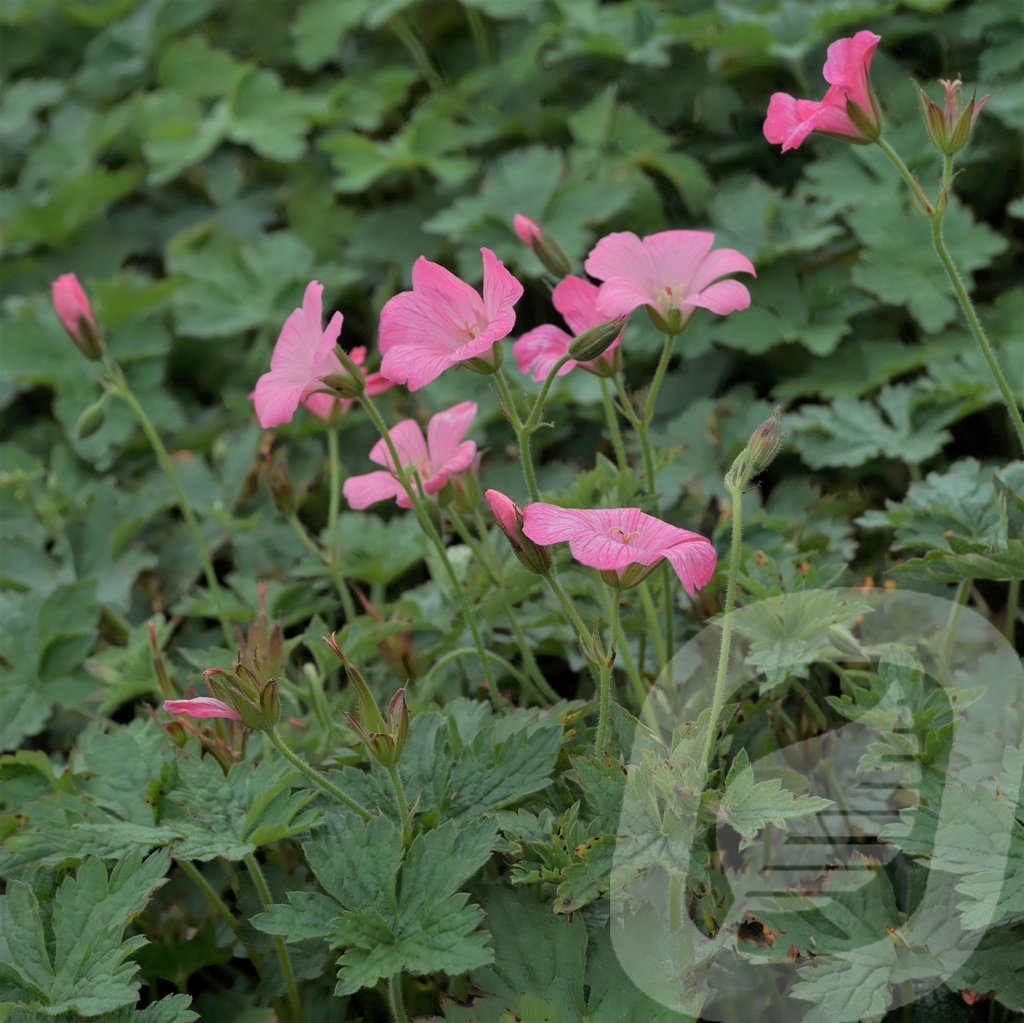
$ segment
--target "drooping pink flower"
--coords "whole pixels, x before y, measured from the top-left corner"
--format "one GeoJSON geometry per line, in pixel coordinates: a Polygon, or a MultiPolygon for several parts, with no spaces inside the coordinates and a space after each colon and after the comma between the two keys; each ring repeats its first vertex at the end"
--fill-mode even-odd
{"type": "MultiPolygon", "coordinates": [[[[260,424],[266,429],[291,420],[300,403],[314,415],[326,420],[337,406],[346,408],[350,402],[323,391],[322,379],[331,374],[344,374],[344,369],[334,350],[341,332],[343,318],[341,312],[335,312],[325,330],[322,326],[322,303],[323,285],[313,280],[306,288],[302,306],[289,315],[277,340],[271,359],[271,370],[260,377],[251,395],[260,424]]],[[[373,395],[388,389],[393,383],[378,373],[366,375],[366,392],[373,395]]],[[[366,347],[358,347],[348,354],[359,367],[365,362],[366,347]]]]}
{"type": "MultiPolygon", "coordinates": [[[[450,477],[466,470],[472,463],[477,451],[475,442],[462,440],[477,410],[475,402],[466,401],[435,415],[428,423],[426,440],[418,423],[413,420],[404,420],[388,431],[402,465],[412,470],[421,479],[424,493],[431,495],[441,490],[450,477]]],[[[361,510],[381,500],[394,497],[401,508],[412,508],[411,501],[394,471],[394,462],[383,438],[370,450],[370,460],[386,469],[348,478],[344,483],[343,493],[351,508],[361,510]]]]}
{"type": "Polygon", "coordinates": [[[881,37],[869,31],[859,31],[854,37],[837,40],[829,46],[823,74],[830,87],[821,101],[798,99],[781,92],[772,95],[763,129],[764,136],[770,143],[781,144],[783,152],[797,148],[811,132],[818,132],[859,144],[866,144],[875,140],[881,132],[882,124],[880,109],[869,80],[870,66],[874,51],[881,37]]]}
{"type": "Polygon", "coordinates": [[[102,356],[103,347],[100,329],[94,315],[88,298],[75,273],[68,273],[60,276],[53,282],[51,292],[52,302],[56,313],[62,324],[78,348],[89,358],[95,360],[102,356]]]}
{"type": "Polygon", "coordinates": [[[585,268],[590,275],[604,282],[599,289],[597,308],[603,318],[626,315],[642,305],[648,306],[659,319],[678,333],[699,306],[721,315],[748,308],[750,302],[749,290],[736,280],[719,280],[723,275],[738,272],[756,273],[751,260],[736,250],[728,248],[713,249],[714,233],[686,229],[654,233],[641,239],[631,232],[613,233],[599,240],[587,258],[585,268]]]}
{"type": "Polygon", "coordinates": [[[183,714],[198,718],[220,717],[235,720],[242,720],[242,716],[225,702],[212,697],[198,697],[190,699],[163,701],[163,710],[173,714],[183,714]]]}
{"type": "Polygon", "coordinates": [[[568,540],[573,557],[581,563],[600,570],[607,581],[622,588],[634,587],[645,578],[664,560],[668,560],[687,593],[691,594],[708,583],[713,575],[717,558],[715,550],[710,541],[696,533],[668,524],[635,508],[591,509],[567,509],[541,502],[528,505],[524,511],[523,534],[543,546],[568,540]]]}
{"type": "Polygon", "coordinates": [[[384,376],[413,390],[421,388],[452,366],[476,360],[486,365],[494,344],[509,335],[515,323],[514,305],[523,293],[523,287],[489,248],[483,248],[483,295],[443,267],[421,256],[414,265],[412,273],[413,290],[397,294],[385,304],[380,317],[379,342],[383,357],[381,370],[384,376]]]}
{"type": "MultiPolygon", "coordinates": [[[[574,336],[607,320],[598,310],[599,287],[579,277],[569,275],[562,279],[555,287],[552,294],[553,305],[562,314],[573,335],[554,325],[543,325],[527,332],[512,346],[521,373],[532,373],[534,381],[542,382],[547,377],[554,365],[568,350],[574,336]]],[[[614,352],[621,342],[621,331],[612,343],[599,358],[582,364],[570,359],[560,368],[557,375],[562,376],[578,365],[599,375],[606,375],[614,361],[614,352]]]]}

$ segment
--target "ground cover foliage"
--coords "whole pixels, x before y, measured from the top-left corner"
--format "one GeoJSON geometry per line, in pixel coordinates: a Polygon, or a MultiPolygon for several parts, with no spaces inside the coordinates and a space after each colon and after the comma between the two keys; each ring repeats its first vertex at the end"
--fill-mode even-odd
{"type": "MultiPolygon", "coordinates": [[[[871,70],[890,142],[933,196],[941,169],[921,117],[915,80],[938,102],[943,77],[990,95],[957,166],[944,232],[1017,401],[1023,401],[1024,30],[1019,2],[551,0],[4,0],[0,304],[0,876],[0,1020],[156,1022],[424,1018],[465,1021],[838,1020],[1007,1020],[1024,1012],[1024,854],[1020,580],[1024,575],[1024,465],[1007,413],[908,190],[880,150],[816,136],[783,156],[761,133],[772,92],[821,97],[825,47],[866,28],[883,37],[871,70]],[[422,255],[478,286],[484,246],[524,283],[514,335],[552,321],[551,274],[513,232],[513,214],[528,215],[561,244],[577,275],[597,239],[614,231],[707,230],[754,262],[750,308],[722,318],[701,310],[678,339],[649,421],[655,480],[623,416],[624,466],[606,427],[605,381],[577,370],[552,382],[531,448],[543,499],[574,508],[638,506],[713,540],[720,558],[713,580],[689,596],[667,570],[621,594],[553,547],[561,584],[595,634],[588,659],[572,626],[494,526],[482,488],[526,498],[515,439],[485,376],[453,369],[415,393],[396,387],[375,399],[389,425],[473,400],[480,475],[439,516],[450,573],[408,510],[343,508],[340,479],[367,472],[376,431],[358,403],[329,427],[308,413],[264,431],[249,399],[283,324],[312,279],[324,284],[324,316],[342,310],[344,347],[365,346],[376,369],[378,315],[422,255]],[[239,721],[172,719],[161,700],[206,693],[201,674],[239,655],[271,667],[283,738],[354,810],[239,721]],[[775,461],[743,492],[734,665],[719,739],[710,712],[736,501],[724,475],[778,404],[783,438],[775,461]],[[129,404],[73,346],[52,309],[50,283],[71,270],[82,280],[124,381],[163,441],[192,520],[129,404]],[[770,856],[799,844],[836,847],[825,864],[799,860],[804,883],[757,895],[770,856]],[[605,744],[598,742],[593,660],[604,656],[614,686],[605,744]],[[378,736],[405,728],[394,694],[404,685],[409,717],[396,766],[378,736]]],[[[641,310],[630,318],[621,347],[625,400],[641,405],[664,340],[641,310]]],[[[508,368],[525,409],[541,387],[523,374],[508,368]]]]}

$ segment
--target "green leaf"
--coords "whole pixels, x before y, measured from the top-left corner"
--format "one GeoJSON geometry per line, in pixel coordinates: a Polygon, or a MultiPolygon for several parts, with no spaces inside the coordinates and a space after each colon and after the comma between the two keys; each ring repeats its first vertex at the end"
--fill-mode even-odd
{"type": "Polygon", "coordinates": [[[184,839],[174,847],[176,855],[182,858],[204,861],[220,857],[236,861],[253,852],[260,846],[307,831],[318,821],[320,811],[304,809],[315,793],[307,789],[292,791],[295,772],[283,760],[263,761],[255,765],[247,762],[234,763],[226,776],[214,757],[192,757],[179,760],[179,786],[168,796],[171,802],[181,807],[181,811],[170,814],[162,823],[184,839]]]}
{"type": "Polygon", "coordinates": [[[955,544],[953,554],[933,550],[923,557],[911,559],[892,569],[893,574],[911,578],[936,580],[942,582],[961,582],[966,580],[985,579],[1008,582],[1024,579],[1024,539],[1012,539],[1004,547],[965,542],[955,544]]]}
{"type": "Polygon", "coordinates": [[[258,928],[291,939],[323,937],[331,947],[346,949],[339,962],[338,995],[349,994],[403,970],[423,975],[436,972],[463,973],[491,960],[487,933],[477,929],[484,914],[457,891],[490,857],[496,836],[496,822],[476,820],[459,828],[451,821],[415,837],[406,852],[398,825],[381,815],[365,823],[351,816],[331,815],[321,836],[304,844],[309,863],[330,898],[314,893],[289,893],[289,906],[275,905],[253,920],[258,928]]]}
{"type": "Polygon", "coordinates": [[[168,854],[161,850],[143,861],[139,854],[131,854],[115,866],[109,876],[99,859],[87,859],[75,874],[64,879],[51,905],[41,906],[30,886],[13,880],[6,895],[0,898],[0,1002],[28,1002],[47,1018],[71,1012],[91,1017],[136,1003],[140,984],[133,979],[138,967],[127,958],[146,941],[141,935],[124,940],[124,928],[141,911],[153,890],[161,883],[170,863],[168,854]],[[46,939],[46,927],[51,927],[55,942],[51,947],[46,939]]]}
{"type": "MultiPolygon", "coordinates": [[[[929,473],[923,481],[913,483],[903,501],[887,500],[885,511],[870,511],[856,520],[857,524],[870,529],[891,528],[895,530],[894,550],[919,549],[942,551],[950,551],[949,536],[970,541],[989,541],[999,532],[1000,520],[992,489],[994,477],[994,468],[969,458],[953,463],[947,471],[929,473]]],[[[1019,472],[1024,463],[1015,463],[1019,472]]]]}
{"type": "Polygon", "coordinates": [[[298,160],[306,151],[305,137],[310,127],[308,119],[315,105],[304,94],[284,88],[280,75],[274,70],[253,68],[240,78],[229,101],[230,121],[227,134],[232,141],[251,146],[259,155],[282,162],[298,160]]]}
{"type": "Polygon", "coordinates": [[[961,413],[957,406],[933,404],[926,390],[917,385],[895,385],[881,388],[876,403],[842,396],[828,406],[806,407],[786,418],[793,446],[811,468],[822,468],[828,466],[857,467],[875,458],[883,457],[918,464],[940,451],[951,437],[945,426],[959,418],[961,413]]]}
{"type": "Polygon", "coordinates": [[[746,848],[766,825],[772,824],[785,830],[789,819],[815,814],[833,804],[832,800],[810,795],[799,796],[783,788],[779,778],[757,783],[746,750],[741,749],[733,761],[725,781],[725,789],[716,805],[712,804],[712,812],[735,829],[742,837],[740,849],[746,848]]]}

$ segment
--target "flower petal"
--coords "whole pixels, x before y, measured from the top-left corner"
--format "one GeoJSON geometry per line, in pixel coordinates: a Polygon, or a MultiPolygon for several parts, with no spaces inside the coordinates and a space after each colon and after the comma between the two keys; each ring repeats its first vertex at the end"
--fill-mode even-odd
{"type": "Polygon", "coordinates": [[[391,473],[383,470],[378,470],[373,472],[348,478],[343,485],[343,494],[350,507],[355,510],[362,510],[377,502],[390,498],[406,497],[403,487],[391,473]]]}
{"type": "Polygon", "coordinates": [[[552,293],[552,303],[575,335],[601,323],[607,318],[598,311],[598,302],[599,288],[591,282],[570,274],[557,283],[552,293]]]}
{"type": "MultiPolygon", "coordinates": [[[[454,457],[464,436],[477,412],[477,404],[467,400],[433,416],[429,422],[427,430],[428,471],[436,472],[445,467],[454,457]]],[[[466,468],[467,463],[452,472],[459,472],[466,468]]]]}
{"type": "Polygon", "coordinates": [[[190,699],[164,701],[161,708],[170,713],[188,715],[197,718],[220,717],[235,720],[242,720],[241,715],[226,703],[218,699],[210,697],[197,697],[190,699]]]}
{"type": "Polygon", "coordinates": [[[719,315],[723,315],[748,308],[751,300],[748,289],[742,284],[734,280],[724,280],[711,285],[700,293],[684,300],[684,305],[706,308],[719,315]]]}
{"type": "MultiPolygon", "coordinates": [[[[401,421],[388,431],[402,464],[414,467],[418,467],[428,462],[428,449],[418,422],[410,419],[401,421]]],[[[395,468],[388,445],[382,437],[374,445],[369,455],[370,460],[389,469],[395,468]]]]}
{"type": "MultiPolygon", "coordinates": [[[[543,325],[525,333],[513,345],[513,351],[520,372],[525,374],[532,370],[533,379],[538,382],[545,380],[556,362],[567,352],[573,338],[563,330],[553,325],[543,325]]],[[[575,360],[570,360],[562,366],[557,375],[562,376],[568,373],[576,364],[575,360]]]]}

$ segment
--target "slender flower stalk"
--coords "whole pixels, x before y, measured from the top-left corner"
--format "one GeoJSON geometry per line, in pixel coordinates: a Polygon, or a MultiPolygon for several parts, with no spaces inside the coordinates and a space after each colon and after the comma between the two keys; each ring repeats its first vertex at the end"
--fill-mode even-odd
{"type": "Polygon", "coordinates": [[[350,796],[327,779],[318,771],[305,762],[289,748],[275,728],[264,731],[267,737],[277,751],[291,764],[319,787],[357,814],[363,821],[369,821],[374,816],[350,796]]]}
{"type": "Polygon", "coordinates": [[[616,645],[619,639],[620,625],[619,607],[622,596],[617,589],[611,593],[610,610],[609,641],[605,657],[601,658],[599,669],[599,715],[595,746],[596,756],[602,756],[605,748],[611,695],[611,677],[615,659],[616,645]]]}
{"type": "MultiPolygon", "coordinates": [[[[273,940],[280,968],[284,979],[291,1023],[302,1023],[304,1016],[292,967],[288,950],[281,935],[274,935],[273,940]]],[[[254,854],[250,853],[243,856],[246,866],[264,908],[268,908],[273,903],[273,898],[258,862],[254,854]]]]}
{"type": "Polygon", "coordinates": [[[103,354],[102,364],[115,393],[128,405],[137,419],[154,453],[174,491],[181,512],[198,554],[211,596],[215,605],[228,650],[234,649],[235,638],[226,604],[224,592],[217,578],[210,555],[195,516],[185,494],[166,448],[157,430],[142,406],[135,397],[119,364],[111,356],[103,354]]]}
{"type": "Polygon", "coordinates": [[[460,602],[463,618],[470,630],[488,686],[489,695],[496,710],[500,713],[504,713],[496,681],[490,666],[484,641],[462,585],[448,556],[444,543],[424,505],[425,497],[410,480],[407,468],[403,463],[389,431],[375,404],[365,393],[361,398],[363,405],[381,436],[391,457],[393,470],[418,518],[421,527],[436,550],[453,589],[460,602]]]}
{"type": "Polygon", "coordinates": [[[732,503],[732,528],[731,545],[727,573],[727,584],[719,659],[708,729],[702,756],[702,763],[708,766],[717,735],[719,719],[724,701],[725,685],[729,663],[734,609],[742,541],[742,496],[745,480],[738,485],[726,479],[726,484],[732,503]]]}
{"type": "Polygon", "coordinates": [[[516,409],[514,397],[503,373],[499,370],[493,377],[499,394],[500,404],[516,435],[524,477],[532,501],[541,499],[533,463],[531,440],[533,425],[528,425],[530,418],[536,423],[542,401],[550,387],[551,373],[547,379],[526,423],[520,417],[516,409]]]}
{"type": "Polygon", "coordinates": [[[927,201],[920,186],[895,150],[881,137],[875,141],[894,165],[910,189],[916,203],[926,203],[921,208],[930,221],[933,246],[953,288],[973,336],[987,364],[1008,412],[1022,451],[1024,451],[1024,417],[1002,370],[943,237],[942,221],[948,206],[946,199],[951,183],[952,159],[950,155],[945,156],[941,199],[933,205],[927,201]]]}
{"type": "Polygon", "coordinates": [[[357,616],[352,597],[340,568],[339,561],[342,550],[339,531],[340,507],[343,467],[340,459],[337,432],[331,427],[327,432],[328,456],[329,497],[327,532],[328,537],[325,564],[330,571],[340,598],[346,622],[352,622],[357,616]]]}

